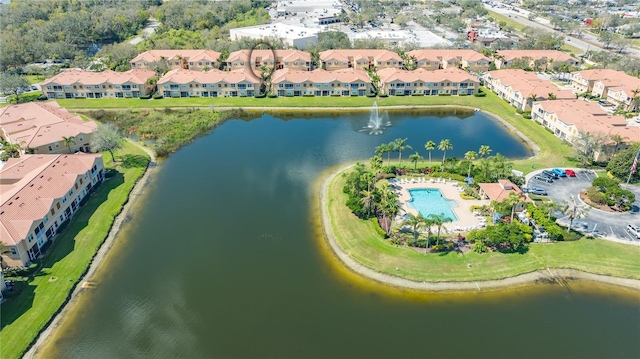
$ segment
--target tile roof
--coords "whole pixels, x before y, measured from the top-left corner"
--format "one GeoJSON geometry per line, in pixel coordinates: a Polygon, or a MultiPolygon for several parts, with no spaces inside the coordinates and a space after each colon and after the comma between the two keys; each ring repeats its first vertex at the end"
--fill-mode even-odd
{"type": "Polygon", "coordinates": [[[483,190],[489,199],[495,201],[500,202],[504,200],[508,197],[510,193],[514,193],[518,194],[522,196],[524,201],[530,201],[530,199],[525,196],[517,185],[507,179],[502,179],[495,183],[478,183],[479,187],[483,190]]]}
{"type": "Polygon", "coordinates": [[[181,57],[190,62],[194,62],[202,60],[216,62],[220,56],[220,52],[209,50],[199,49],[197,50],[151,50],[143,52],[130,61],[131,63],[144,62],[150,62],[159,61],[163,58],[166,60],[174,60],[181,57]]]}
{"type": "Polygon", "coordinates": [[[243,61],[247,62],[249,58],[249,54],[251,53],[251,61],[254,62],[256,58],[260,57],[263,61],[268,59],[273,60],[274,51],[276,58],[282,58],[282,61],[292,61],[301,60],[305,62],[311,62],[311,56],[309,52],[298,50],[273,50],[275,51],[267,50],[257,49],[252,52],[249,50],[241,50],[230,53],[226,61],[227,63],[235,61],[243,61]]]}
{"type": "Polygon", "coordinates": [[[49,211],[55,200],[61,198],[73,187],[78,176],[90,171],[94,164],[101,158],[101,154],[89,154],[80,153],[72,155],[24,155],[19,158],[8,161],[0,172],[0,242],[13,246],[26,237],[34,221],[42,219],[49,211]]]}
{"type": "MultiPolygon", "coordinates": [[[[582,100],[567,100],[545,101],[538,104],[541,108],[547,112],[555,114],[560,121],[568,125],[574,125],[578,131],[582,131],[589,132],[593,134],[600,133],[608,135],[612,135],[618,133],[626,133],[632,136],[635,130],[624,130],[627,123],[623,116],[611,116],[596,103],[582,100]]],[[[640,140],[640,135],[634,139],[640,140]]],[[[640,127],[636,129],[640,132],[640,127]]]]}
{"type": "Polygon", "coordinates": [[[192,82],[201,83],[216,83],[220,82],[235,83],[246,81],[256,84],[260,82],[259,76],[247,68],[231,71],[223,71],[216,69],[210,70],[205,72],[201,71],[185,69],[175,69],[168,72],[156,82],[160,85],[169,82],[180,84],[184,84],[192,82]]]}
{"type": "Polygon", "coordinates": [[[154,71],[146,69],[134,69],[123,72],[116,72],[111,70],[107,70],[102,72],[96,72],[73,69],[71,70],[63,71],[57,75],[45,80],[42,84],[42,87],[52,83],[58,85],[71,85],[75,84],[90,85],[98,85],[106,83],[115,84],[133,83],[136,84],[145,84],[148,79],[153,77],[156,75],[154,71]]]}
{"type": "Polygon", "coordinates": [[[57,102],[31,102],[22,104],[7,106],[0,114],[0,126],[12,143],[19,143],[23,148],[30,147],[34,148],[62,140],[62,137],[77,136],[81,134],[88,134],[94,132],[97,128],[97,124],[93,121],[84,121],[78,116],[72,115],[65,109],[60,107],[57,102]]]}
{"type": "Polygon", "coordinates": [[[615,70],[611,69],[591,69],[587,70],[577,71],[572,73],[573,76],[579,75],[581,78],[586,79],[591,81],[607,79],[611,79],[622,78],[628,76],[627,74],[622,71],[615,70]]]}
{"type": "Polygon", "coordinates": [[[469,61],[477,61],[481,60],[490,61],[490,59],[482,54],[473,50],[465,49],[424,49],[420,50],[415,50],[407,52],[408,55],[415,57],[418,61],[426,59],[431,61],[442,60],[449,61],[447,60],[455,58],[458,59],[463,59],[469,61]]]}
{"type": "Polygon", "coordinates": [[[535,94],[538,100],[543,99],[548,99],[548,94],[552,93],[555,94],[558,100],[565,99],[575,99],[575,94],[569,90],[561,90],[550,81],[539,79],[535,73],[526,71],[519,69],[506,69],[502,70],[488,71],[489,76],[493,79],[499,79],[501,83],[512,88],[515,91],[520,93],[526,100],[530,95],[535,94]]]}
{"type": "Polygon", "coordinates": [[[511,61],[515,59],[523,58],[528,57],[534,60],[537,60],[545,58],[551,60],[555,62],[562,62],[571,60],[578,63],[578,60],[566,53],[560,51],[554,50],[497,50],[497,55],[503,58],[504,61],[511,61]]]}
{"type": "Polygon", "coordinates": [[[286,69],[275,70],[272,76],[272,83],[279,83],[285,81],[293,83],[299,83],[307,81],[314,83],[329,83],[335,81],[345,83],[349,83],[357,81],[361,81],[367,83],[371,83],[371,81],[366,72],[367,71],[352,68],[330,71],[319,69],[311,71],[302,71],[284,68],[286,69]]]}
{"type": "Polygon", "coordinates": [[[321,61],[333,60],[346,61],[351,58],[356,61],[360,59],[367,59],[372,58],[376,61],[384,61],[391,60],[402,61],[402,58],[396,53],[390,50],[378,49],[334,49],[321,52],[319,54],[321,61]]]}
{"type": "Polygon", "coordinates": [[[426,82],[440,82],[444,81],[459,82],[470,81],[479,82],[478,78],[459,68],[453,68],[434,70],[430,71],[420,68],[410,71],[394,68],[385,68],[377,71],[381,81],[384,83],[390,82],[398,80],[404,82],[412,82],[418,80],[426,82]]]}

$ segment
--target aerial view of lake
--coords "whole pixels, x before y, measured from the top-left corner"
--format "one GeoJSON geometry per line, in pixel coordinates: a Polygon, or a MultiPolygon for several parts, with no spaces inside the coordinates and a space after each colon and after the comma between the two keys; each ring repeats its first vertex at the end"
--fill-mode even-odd
{"type": "MultiPolygon", "coordinates": [[[[406,137],[410,145],[426,158],[425,141],[449,138],[455,148],[446,155],[459,157],[483,144],[512,159],[530,156],[532,151],[498,122],[480,112],[446,109],[433,111],[389,112],[389,125],[377,135],[370,134],[369,113],[265,114],[229,121],[172,155],[160,165],[95,278],[96,287],[85,292],[40,353],[45,358],[417,358],[434,357],[467,358],[640,358],[639,300],[636,291],[572,281],[566,286],[548,284],[503,291],[441,294],[413,292],[379,285],[346,272],[327,250],[318,233],[317,202],[318,180],[328,169],[349,161],[369,159],[379,144],[406,137]]],[[[434,162],[442,159],[442,151],[433,151],[434,162]]]]}

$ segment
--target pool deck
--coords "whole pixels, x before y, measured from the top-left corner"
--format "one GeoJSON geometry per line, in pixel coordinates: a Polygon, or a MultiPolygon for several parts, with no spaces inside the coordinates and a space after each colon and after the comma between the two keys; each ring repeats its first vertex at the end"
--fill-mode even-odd
{"type": "Polygon", "coordinates": [[[418,215],[418,211],[407,204],[412,199],[408,191],[415,189],[438,189],[447,200],[455,201],[458,207],[453,207],[452,210],[458,219],[444,225],[442,230],[446,229],[448,233],[465,232],[482,226],[481,218],[476,216],[471,212],[470,207],[474,205],[481,206],[490,204],[490,200],[466,200],[461,198],[457,181],[453,181],[444,183],[440,182],[426,180],[426,182],[421,182],[416,180],[416,182],[410,181],[406,183],[401,183],[395,182],[394,184],[398,190],[402,212],[418,215]]]}

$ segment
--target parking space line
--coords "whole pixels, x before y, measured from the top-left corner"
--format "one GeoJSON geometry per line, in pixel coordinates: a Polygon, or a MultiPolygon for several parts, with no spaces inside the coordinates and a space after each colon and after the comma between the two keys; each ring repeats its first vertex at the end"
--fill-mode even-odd
{"type": "Polygon", "coordinates": [[[616,237],[616,236],[611,226],[610,225],[610,229],[613,236],[616,237]]]}

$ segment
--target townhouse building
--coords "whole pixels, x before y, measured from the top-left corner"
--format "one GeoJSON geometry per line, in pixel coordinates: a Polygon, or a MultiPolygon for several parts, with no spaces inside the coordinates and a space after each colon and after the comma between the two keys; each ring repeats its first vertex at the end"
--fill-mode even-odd
{"type": "Polygon", "coordinates": [[[260,92],[261,79],[248,68],[244,68],[236,71],[222,71],[217,69],[206,71],[200,71],[184,69],[177,69],[167,72],[157,83],[157,93],[165,97],[251,97],[260,92]]]}
{"type": "Polygon", "coordinates": [[[221,65],[219,61],[220,53],[216,51],[203,49],[196,50],[151,50],[143,52],[130,61],[131,69],[152,69],[154,63],[160,62],[165,64],[169,69],[187,69],[205,71],[210,69],[219,68],[221,65]]]}
{"type": "Polygon", "coordinates": [[[94,72],[75,69],[61,72],[57,75],[44,81],[41,86],[44,95],[50,99],[61,99],[84,98],[90,99],[97,98],[136,98],[150,94],[154,87],[148,81],[156,75],[154,71],[145,69],[134,69],[124,72],[117,72],[109,70],[101,72],[94,72]]]}
{"type": "Polygon", "coordinates": [[[497,69],[511,68],[515,60],[524,60],[530,68],[534,69],[545,70],[549,68],[553,65],[561,64],[565,64],[576,67],[580,64],[580,61],[566,53],[555,50],[499,50],[494,57],[494,62],[497,69]]]}
{"type": "Polygon", "coordinates": [[[465,71],[455,67],[452,68],[430,71],[421,68],[411,71],[393,68],[388,68],[382,69],[377,72],[380,79],[380,86],[381,92],[390,96],[432,95],[448,94],[449,95],[471,95],[477,92],[479,88],[479,79],[465,71]]]}
{"type": "Polygon", "coordinates": [[[319,69],[311,71],[299,71],[291,69],[285,69],[277,70],[273,73],[271,83],[271,91],[279,96],[365,96],[373,93],[370,79],[364,70],[352,68],[330,71],[319,69]]]}
{"type": "Polygon", "coordinates": [[[260,70],[261,66],[272,67],[277,70],[278,69],[290,68],[295,70],[308,71],[312,70],[311,56],[308,52],[297,50],[270,50],[257,49],[253,50],[241,50],[230,53],[226,61],[226,68],[229,70],[237,70],[249,67],[254,70],[260,70]]]}
{"type": "Polygon", "coordinates": [[[101,154],[78,154],[47,155],[24,155],[19,158],[9,159],[0,171],[0,240],[5,247],[1,257],[3,266],[17,266],[26,267],[40,255],[43,247],[59,233],[78,210],[86,197],[104,179],[104,169],[101,154]]]}
{"type": "Polygon", "coordinates": [[[334,70],[352,68],[365,70],[374,68],[381,69],[390,67],[393,68],[403,68],[403,60],[398,54],[392,51],[380,49],[334,49],[324,51],[319,54],[321,64],[323,69],[328,70],[334,70]]]}
{"type": "Polygon", "coordinates": [[[558,89],[550,80],[541,80],[535,73],[517,69],[500,70],[490,71],[484,76],[486,86],[494,92],[500,97],[504,99],[515,107],[523,111],[530,110],[534,102],[538,101],[555,100],[564,100],[575,99],[575,94],[571,91],[558,89]]]}
{"type": "Polygon", "coordinates": [[[611,77],[594,81],[592,92],[592,95],[600,97],[607,100],[607,102],[620,107],[627,111],[635,111],[640,109],[640,79],[636,77],[630,76],[623,73],[618,73],[615,77],[611,77]]]}
{"type": "Polygon", "coordinates": [[[98,126],[94,121],[84,121],[81,117],[70,114],[66,109],[60,107],[57,102],[31,102],[22,104],[11,105],[0,111],[0,133],[5,140],[11,143],[19,144],[23,152],[27,151],[36,154],[54,154],[82,152],[90,152],[90,142],[98,126]],[[65,142],[64,137],[73,139],[68,143],[65,142]]]}
{"type": "Polygon", "coordinates": [[[587,70],[577,71],[571,73],[570,80],[572,87],[581,92],[592,92],[595,82],[598,81],[614,80],[627,75],[623,71],[619,71],[610,69],[591,69],[587,70]]]}
{"type": "Polygon", "coordinates": [[[415,50],[407,52],[407,55],[415,58],[417,67],[430,70],[454,68],[456,67],[465,69],[476,72],[484,72],[489,70],[491,59],[476,51],[465,49],[429,49],[425,50],[415,50]]]}

